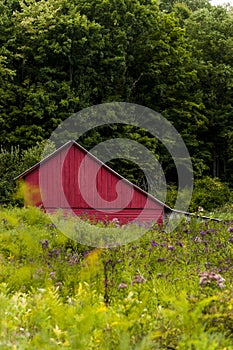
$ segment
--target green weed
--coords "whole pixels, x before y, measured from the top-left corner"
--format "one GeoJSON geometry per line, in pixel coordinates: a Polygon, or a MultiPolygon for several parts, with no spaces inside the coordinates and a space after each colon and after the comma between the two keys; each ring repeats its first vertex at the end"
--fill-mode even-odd
{"type": "Polygon", "coordinates": [[[152,228],[140,239],[124,245],[106,249],[84,246],[61,233],[50,221],[47,215],[35,208],[3,208],[0,213],[0,349],[44,349],[97,350],[148,350],[152,349],[229,350],[233,349],[233,280],[232,276],[233,262],[233,229],[230,222],[192,221],[183,223],[173,232],[169,234],[157,227],[152,228]]]}

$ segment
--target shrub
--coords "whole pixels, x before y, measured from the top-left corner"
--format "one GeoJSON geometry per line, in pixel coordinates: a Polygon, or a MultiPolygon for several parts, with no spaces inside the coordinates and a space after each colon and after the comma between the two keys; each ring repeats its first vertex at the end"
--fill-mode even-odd
{"type": "Polygon", "coordinates": [[[14,196],[14,192],[16,191],[16,182],[14,178],[32,166],[36,163],[40,161],[42,152],[43,152],[46,144],[47,148],[47,154],[51,153],[55,149],[53,143],[48,143],[48,146],[45,142],[41,142],[30,148],[26,150],[22,150],[18,147],[13,147],[9,150],[2,147],[0,149],[0,202],[4,204],[22,204],[21,201],[14,196]]]}
{"type": "Polygon", "coordinates": [[[232,196],[231,191],[229,187],[226,183],[221,182],[218,178],[212,178],[208,176],[203,178],[195,180],[194,187],[191,204],[190,205],[190,211],[197,211],[199,206],[203,207],[205,211],[210,211],[218,207],[223,206],[227,202],[232,201],[232,196]]]}

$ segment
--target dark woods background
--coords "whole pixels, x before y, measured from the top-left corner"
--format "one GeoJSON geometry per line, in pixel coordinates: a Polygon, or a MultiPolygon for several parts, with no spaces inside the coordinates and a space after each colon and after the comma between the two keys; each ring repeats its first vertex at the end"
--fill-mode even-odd
{"type": "MultiPolygon", "coordinates": [[[[0,123],[1,131],[0,142],[2,146],[0,154],[0,200],[4,203],[15,203],[12,195],[15,190],[14,177],[40,159],[43,142],[60,123],[72,114],[87,107],[105,102],[122,101],[140,104],[159,112],[172,123],[184,139],[193,161],[195,180],[195,193],[189,210],[196,210],[198,204],[209,210],[231,200],[231,190],[233,182],[233,10],[229,7],[214,7],[206,0],[161,1],[144,0],[39,0],[0,0],[0,123]]],[[[176,189],[176,172],[170,156],[159,142],[142,129],[119,126],[108,127],[108,131],[101,128],[94,130],[79,141],[87,149],[106,139],[114,137],[127,137],[142,143],[157,156],[164,169],[169,185],[168,204],[174,204],[176,189]]],[[[146,189],[146,183],[142,172],[132,163],[130,167],[124,160],[113,160],[110,165],[127,178],[146,189]]]]}

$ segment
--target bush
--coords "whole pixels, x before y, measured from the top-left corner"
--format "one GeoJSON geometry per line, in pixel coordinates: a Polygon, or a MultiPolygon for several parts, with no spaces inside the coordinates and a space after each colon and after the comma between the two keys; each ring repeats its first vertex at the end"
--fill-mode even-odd
{"type": "Polygon", "coordinates": [[[231,191],[229,187],[226,183],[221,182],[218,178],[212,178],[207,176],[200,179],[195,180],[194,187],[191,204],[190,205],[190,210],[196,212],[199,206],[203,207],[205,211],[210,211],[218,207],[222,206],[227,202],[232,202],[232,196],[231,191]]]}
{"type": "MultiPolygon", "coordinates": [[[[17,204],[21,203],[13,195],[16,189],[16,182],[14,178],[32,166],[36,163],[40,161],[42,153],[46,144],[44,140],[44,142],[38,143],[33,147],[26,150],[22,150],[18,147],[13,147],[9,150],[2,147],[0,149],[0,202],[3,204],[17,204]]],[[[47,150],[48,154],[55,150],[55,148],[53,144],[48,143],[47,150]]]]}

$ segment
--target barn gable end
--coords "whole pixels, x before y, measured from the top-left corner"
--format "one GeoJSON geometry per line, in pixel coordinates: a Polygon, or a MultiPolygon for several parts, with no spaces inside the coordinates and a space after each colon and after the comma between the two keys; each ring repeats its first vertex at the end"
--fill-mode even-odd
{"type": "Polygon", "coordinates": [[[116,217],[122,223],[133,221],[160,221],[164,214],[164,210],[171,211],[169,207],[124,178],[103,163],[74,141],[70,141],[43,160],[17,177],[24,180],[25,184],[25,205],[44,206],[48,212],[52,212],[61,209],[69,211],[76,215],[86,215],[90,218],[94,218],[98,220],[111,220],[116,217]]]}

